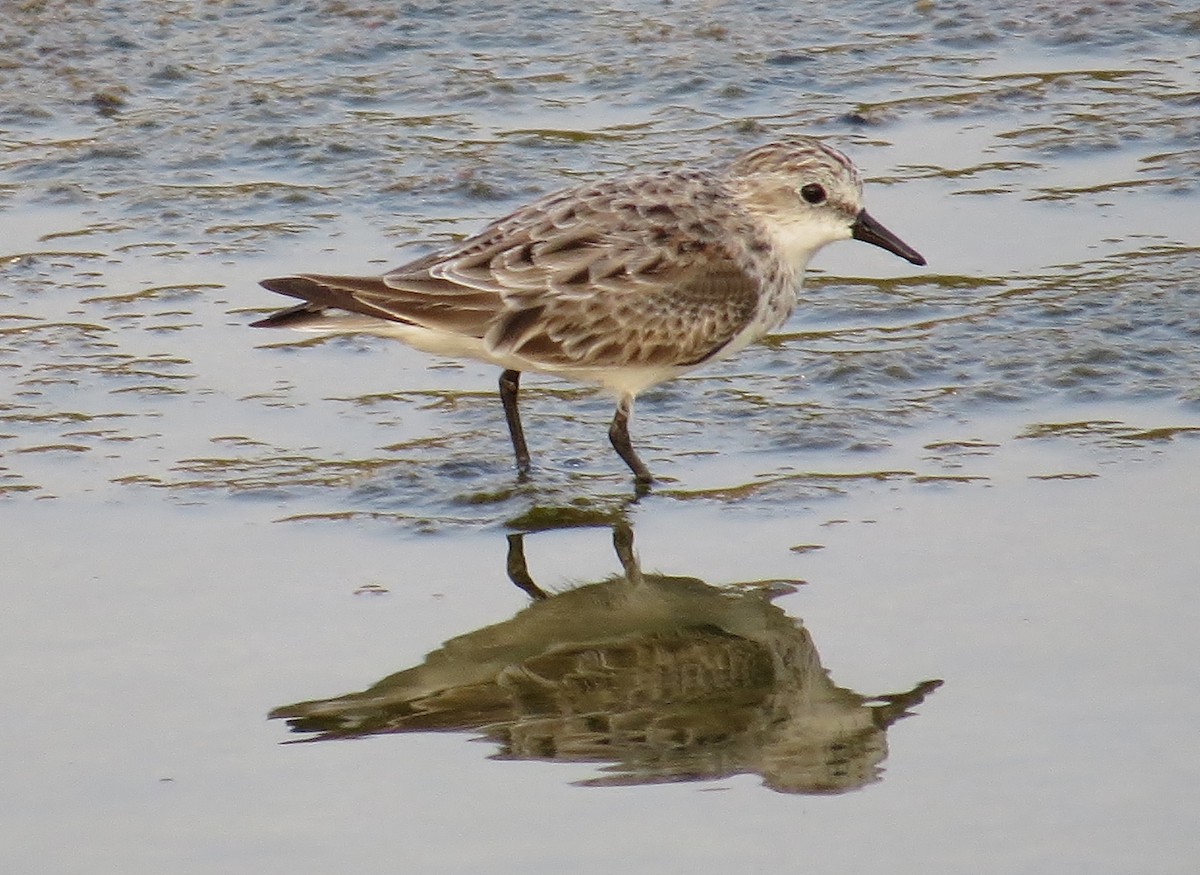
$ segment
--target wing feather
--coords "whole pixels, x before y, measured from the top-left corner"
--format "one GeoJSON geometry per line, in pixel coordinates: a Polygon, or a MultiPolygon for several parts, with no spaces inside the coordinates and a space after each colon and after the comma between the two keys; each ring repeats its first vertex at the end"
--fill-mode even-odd
{"type": "Polygon", "coordinates": [[[490,351],[552,368],[627,365],[689,365],[710,357],[733,339],[754,319],[760,304],[761,271],[754,271],[741,241],[763,235],[757,224],[736,210],[733,199],[712,197],[715,178],[693,170],[584,186],[552,195],[496,222],[463,243],[402,266],[380,277],[305,275],[263,281],[265,288],[306,300],[311,309],[334,308],[481,339],[490,351]]]}

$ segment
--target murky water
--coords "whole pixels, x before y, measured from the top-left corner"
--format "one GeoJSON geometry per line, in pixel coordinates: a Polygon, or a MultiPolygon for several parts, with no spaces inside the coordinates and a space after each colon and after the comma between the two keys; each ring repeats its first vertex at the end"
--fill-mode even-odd
{"type": "Polygon", "coordinates": [[[795,867],[943,871],[1190,872],[1200,851],[1191,821],[1200,802],[1194,645],[1200,497],[1200,13],[1183,3],[842,4],[624,3],[606,5],[340,2],[9,3],[0,23],[0,515],[3,525],[4,784],[16,810],[0,823],[11,871],[297,872],[387,866],[413,871],[785,871],[795,867]],[[794,130],[830,138],[865,168],[869,209],[930,259],[925,271],[850,242],[820,254],[793,319],[765,344],[642,396],[632,431],[645,460],[666,482],[638,502],[606,439],[609,399],[553,380],[530,380],[524,405],[536,476],[518,484],[489,367],[435,359],[380,340],[301,341],[244,327],[279,303],[256,279],[300,269],[363,273],[399,263],[553,188],[601,173],[717,158],[794,130]],[[291,703],[330,700],[319,718],[288,710],[291,703]]]}

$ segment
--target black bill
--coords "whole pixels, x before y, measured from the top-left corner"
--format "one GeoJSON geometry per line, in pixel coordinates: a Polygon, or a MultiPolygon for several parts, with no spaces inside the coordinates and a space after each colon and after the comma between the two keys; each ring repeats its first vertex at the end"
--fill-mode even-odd
{"type": "Polygon", "coordinates": [[[878,246],[895,254],[915,265],[922,266],[926,265],[925,259],[917,252],[867,213],[865,209],[860,211],[851,229],[853,238],[878,246]]]}

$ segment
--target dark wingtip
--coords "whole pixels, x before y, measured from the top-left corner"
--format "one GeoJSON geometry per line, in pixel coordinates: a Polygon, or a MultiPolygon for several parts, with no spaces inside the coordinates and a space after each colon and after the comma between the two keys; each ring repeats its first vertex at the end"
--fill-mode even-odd
{"type": "MultiPolygon", "coordinates": [[[[311,322],[314,315],[323,311],[324,307],[306,300],[303,304],[297,304],[284,310],[277,310],[269,315],[250,323],[250,328],[298,328],[311,322]]],[[[272,293],[279,289],[271,288],[272,293]]],[[[295,277],[283,277],[289,279],[295,277]]]]}
{"type": "Polygon", "coordinates": [[[272,315],[254,324],[254,327],[312,327],[314,316],[326,310],[346,311],[388,320],[402,321],[401,317],[363,297],[373,295],[386,295],[388,288],[384,279],[375,277],[333,276],[318,274],[307,274],[268,278],[258,281],[263,288],[289,297],[301,299],[305,303],[272,315]]]}
{"type": "MultiPolygon", "coordinates": [[[[287,276],[263,279],[259,281],[259,285],[267,290],[287,296],[309,301],[321,289],[320,285],[307,277],[299,276],[287,276]]],[[[273,313],[248,325],[254,328],[283,328],[304,320],[313,310],[311,304],[306,303],[273,313]]]]}
{"type": "Polygon", "coordinates": [[[301,276],[285,276],[265,279],[259,281],[260,286],[270,291],[296,298],[307,298],[316,289],[320,289],[319,285],[309,278],[301,276]]]}
{"type": "Polygon", "coordinates": [[[305,303],[293,307],[275,312],[263,318],[250,323],[248,327],[257,328],[287,328],[305,324],[310,321],[315,313],[320,313],[322,308],[305,303]]]}

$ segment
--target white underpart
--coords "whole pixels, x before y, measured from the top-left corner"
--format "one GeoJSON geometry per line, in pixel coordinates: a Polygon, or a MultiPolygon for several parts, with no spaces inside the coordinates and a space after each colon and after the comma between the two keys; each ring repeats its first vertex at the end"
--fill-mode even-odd
{"type": "MultiPolygon", "coordinates": [[[[327,310],[319,322],[314,322],[292,330],[322,334],[370,334],[398,340],[419,351],[454,358],[470,358],[506,369],[539,372],[557,376],[571,381],[599,386],[618,397],[637,394],[649,387],[668,380],[691,369],[691,367],[604,367],[576,368],[548,365],[513,355],[501,354],[488,346],[483,339],[430,329],[425,327],[342,311],[327,310]]],[[[733,343],[727,354],[733,354],[754,339],[750,338],[744,343],[733,343]]]]}

